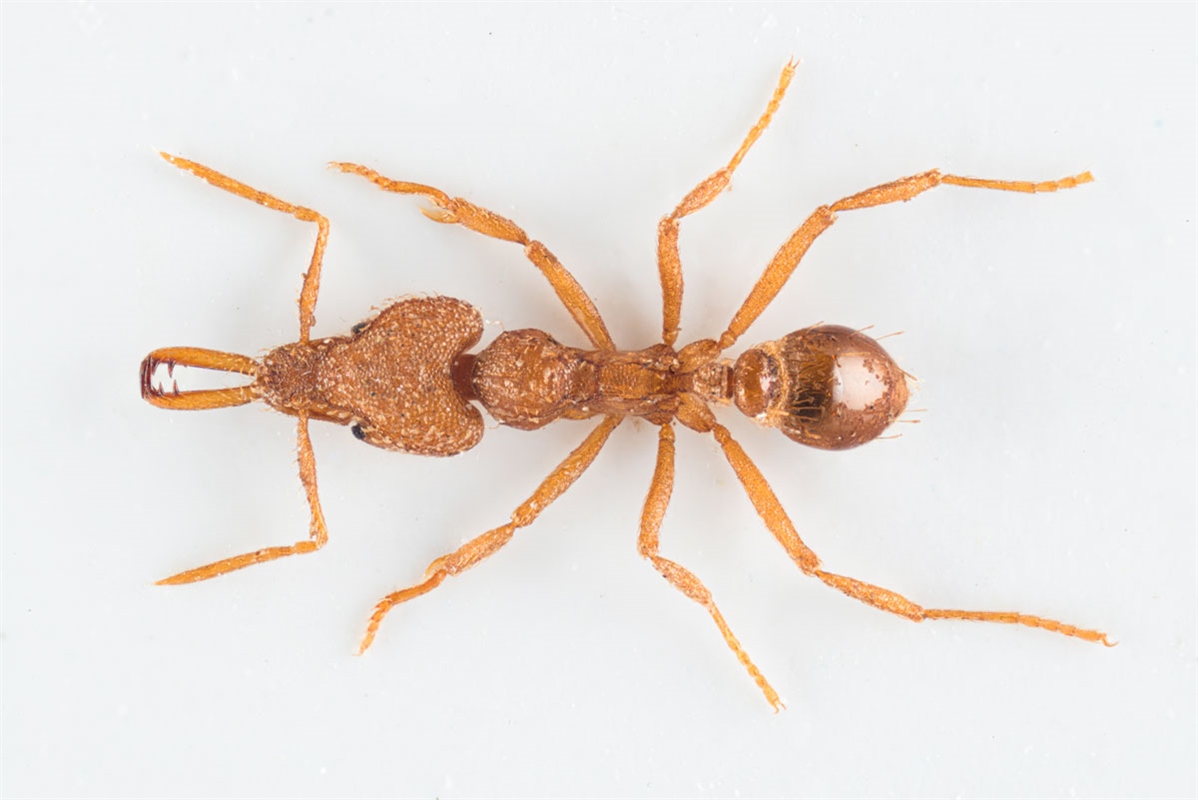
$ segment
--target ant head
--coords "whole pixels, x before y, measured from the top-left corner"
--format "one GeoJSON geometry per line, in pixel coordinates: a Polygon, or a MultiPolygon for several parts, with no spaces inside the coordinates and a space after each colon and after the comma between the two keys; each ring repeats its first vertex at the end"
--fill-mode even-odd
{"type": "Polygon", "coordinates": [[[464,352],[478,342],[484,326],[481,313],[466,302],[446,297],[409,297],[393,303],[368,320],[353,327],[350,335],[300,341],[275,348],[262,357],[253,389],[268,406],[283,413],[351,426],[351,432],[361,441],[380,448],[413,454],[447,456],[472,448],[481,438],[485,429],[480,410],[473,406],[459,384],[455,370],[468,376],[471,359],[463,358],[464,352]]]}
{"type": "Polygon", "coordinates": [[[251,402],[259,396],[257,379],[260,363],[246,356],[199,348],[173,347],[155,350],[144,359],[140,368],[141,395],[148,403],[161,408],[188,410],[197,410],[236,406],[251,402]],[[178,365],[249,375],[255,380],[244,386],[210,390],[180,391],[176,382],[170,390],[165,390],[161,383],[154,384],[155,373],[160,365],[166,365],[168,378],[173,378],[174,367],[178,365]]]}
{"type": "Polygon", "coordinates": [[[904,410],[909,396],[905,373],[875,340],[848,327],[821,325],[797,331],[779,340],[762,344],[742,354],[733,368],[733,397],[738,408],[761,424],[777,428],[796,442],[823,449],[841,450],[859,446],[879,436],[904,410]]]}

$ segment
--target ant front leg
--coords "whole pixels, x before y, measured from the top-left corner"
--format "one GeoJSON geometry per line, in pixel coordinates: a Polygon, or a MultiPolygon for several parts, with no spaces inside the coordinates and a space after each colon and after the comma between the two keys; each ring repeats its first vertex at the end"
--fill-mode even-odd
{"type": "MultiPolygon", "coordinates": [[[[182,584],[204,580],[252,565],[292,555],[313,552],[326,545],[328,534],[318,495],[315,460],[308,430],[308,415],[299,413],[297,427],[297,445],[300,476],[310,508],[309,538],[289,546],[271,547],[229,558],[171,576],[157,583],[168,585],[182,584]]],[[[303,221],[316,223],[318,231],[309,267],[305,274],[299,300],[299,342],[309,342],[319,286],[322,263],[329,233],[329,224],[326,218],[314,210],[287,202],[227,176],[199,163],[165,153],[159,153],[165,160],[219,188],[268,208],[289,214],[303,221]]],[[[234,390],[213,390],[205,392],[189,392],[174,396],[148,392],[148,398],[158,406],[184,408],[224,407],[257,398],[252,386],[234,390]]],[[[175,356],[179,363],[255,375],[259,364],[245,357],[190,348],[176,348],[155,352],[175,356]]],[[[147,394],[155,364],[152,355],[143,365],[143,395],[147,394]]]]}
{"type": "Polygon", "coordinates": [[[774,299],[793,273],[815,239],[835,222],[837,212],[873,207],[898,202],[905,202],[941,184],[1026,193],[1044,193],[1073,188],[1094,180],[1089,172],[1053,181],[1039,182],[990,180],[943,174],[938,169],[927,172],[874,187],[842,199],[829,206],[821,206],[799,227],[777,252],[718,341],[719,351],[727,349],[746,331],[774,299]]]}
{"type": "Polygon", "coordinates": [[[309,341],[311,328],[315,321],[314,310],[318,294],[322,263],[329,233],[329,224],[326,218],[314,210],[289,203],[267,193],[256,189],[201,164],[160,151],[161,156],[170,163],[201,178],[219,188],[257,203],[262,206],[290,214],[303,221],[314,222],[318,227],[318,234],[308,270],[305,274],[299,300],[300,335],[299,340],[303,344],[309,341]]]}
{"type": "Polygon", "coordinates": [[[160,585],[176,585],[201,581],[253,565],[292,555],[310,553],[322,548],[328,541],[327,529],[318,496],[314,454],[308,432],[308,416],[301,414],[298,419],[297,431],[299,471],[311,512],[309,538],[288,546],[266,548],[226,559],[180,573],[156,582],[160,585]]]}
{"type": "Polygon", "coordinates": [[[620,417],[608,416],[588,436],[540,485],[531,497],[515,510],[508,523],[487,532],[471,540],[457,550],[433,561],[426,570],[423,582],[385,597],[375,606],[359,649],[359,655],[370,647],[385,616],[393,607],[424,594],[437,587],[447,577],[461,573],[492,555],[510,541],[516,530],[532,523],[544,509],[559,497],[589,468],[612,432],[623,421],[620,417]]]}
{"type": "Polygon", "coordinates": [[[516,243],[524,247],[526,257],[536,266],[549,281],[557,296],[597,350],[614,351],[615,346],[593,301],[574,277],[541,242],[529,239],[526,233],[513,222],[504,217],[461,198],[452,198],[442,191],[427,185],[390,179],[365,166],[344,162],[332,162],[330,166],[343,172],[360,175],[386,191],[423,196],[437,206],[436,210],[420,209],[425,216],[439,223],[458,224],[489,237],[516,243]]]}
{"type": "Polygon", "coordinates": [[[749,657],[729,627],[715,603],[710,592],[694,574],[677,563],[659,555],[659,535],[662,522],[673,489],[675,452],[675,436],[671,422],[661,425],[656,466],[642,516],[638,548],[641,555],[650,561],[662,576],[685,595],[705,608],[712,617],[728,645],[753,679],[776,712],[785,707],[777,693],[749,657]]]}
{"type": "Polygon", "coordinates": [[[683,288],[683,278],[678,245],[679,223],[682,218],[696,212],[712,202],[729,184],[733,173],[751,148],[768,126],[779,106],[796,69],[798,63],[791,61],[784,67],[775,90],[764,112],[749,132],[728,164],[708,177],[686,195],[676,208],[660,221],[658,229],[658,263],[663,295],[663,343],[672,346],[678,338],[683,288]]]}

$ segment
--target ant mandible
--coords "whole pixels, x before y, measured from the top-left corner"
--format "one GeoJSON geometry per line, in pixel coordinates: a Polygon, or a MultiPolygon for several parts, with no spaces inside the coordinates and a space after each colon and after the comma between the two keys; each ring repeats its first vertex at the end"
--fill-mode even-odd
{"type": "Polygon", "coordinates": [[[685,567],[659,554],[659,532],[674,483],[675,423],[715,439],[761,518],[801,571],[858,600],[917,622],[929,619],[959,619],[1018,624],[1111,645],[1104,633],[1021,613],[925,608],[888,589],[821,569],[820,559],[802,540],[766,479],[713,413],[710,405],[735,405],[742,413],[802,444],[832,450],[852,448],[878,437],[904,410],[909,396],[905,374],[874,339],[844,326],[817,325],[749,349],[733,361],[721,358],[775,298],[816,238],[831,226],[841,212],[906,201],[941,184],[1031,193],[1071,188],[1093,180],[1089,173],[1041,183],[970,178],[930,171],[871,188],[815,210],[779,249],[721,336],[676,348],[683,288],[678,242],[680,221],[708,205],[727,187],[734,171],[769,124],[792,78],[797,63],[785,66],[769,103],[728,164],[702,181],[659,223],[657,254],[663,298],[662,342],[638,351],[617,349],[593,301],[554,255],[508,219],[430,186],[388,179],[368,167],[338,161],[330,166],[365,178],[387,191],[424,197],[436,207],[421,211],[435,222],[459,224],[486,236],[517,243],[545,277],[595,349],[572,349],[535,328],[502,333],[477,355],[466,352],[479,342],[483,328],[481,312],[463,301],[438,296],[401,299],[339,337],[310,338],[329,224],[318,212],[286,202],[194,162],[163,153],[164,159],[224,190],[317,225],[317,240],[299,298],[299,340],[255,358],[186,346],[155,350],[141,363],[141,396],[156,407],[203,410],[260,401],[298,420],[298,464],[311,513],[308,538],[289,546],[265,548],[180,573],[158,583],[181,584],[204,580],[254,564],[321,549],[329,538],[319,499],[309,419],[351,425],[354,436],[377,447],[422,455],[453,456],[479,442],[485,426],[476,401],[501,423],[531,431],[557,419],[602,420],[505,523],[430,563],[422,582],[382,598],[370,618],[359,652],[369,648],[387,611],[430,590],[494,554],[585,473],[621,420],[633,415],[659,427],[656,465],[641,517],[638,551],[678,590],[707,609],[727,643],[776,711],[784,704],[735,637],[703,583],[685,567]],[[211,390],[165,390],[153,380],[159,365],[197,367],[251,376],[249,385],[211,390]]]}

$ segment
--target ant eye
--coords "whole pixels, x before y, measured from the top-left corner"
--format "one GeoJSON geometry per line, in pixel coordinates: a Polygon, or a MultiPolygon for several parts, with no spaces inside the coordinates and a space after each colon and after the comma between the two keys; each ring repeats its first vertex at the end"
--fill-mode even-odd
{"type": "Polygon", "coordinates": [[[351,431],[354,436],[359,440],[363,440],[364,442],[366,436],[361,426],[356,424],[351,427],[351,431]]]}
{"type": "Polygon", "coordinates": [[[360,334],[367,326],[367,322],[363,321],[356,324],[351,327],[351,333],[354,335],[360,334]]]}

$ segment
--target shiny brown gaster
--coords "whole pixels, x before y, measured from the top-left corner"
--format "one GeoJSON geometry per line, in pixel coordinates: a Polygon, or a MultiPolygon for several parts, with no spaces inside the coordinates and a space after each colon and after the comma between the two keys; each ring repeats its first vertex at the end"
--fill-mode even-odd
{"type": "Polygon", "coordinates": [[[674,483],[675,423],[714,437],[763,521],[801,571],[861,601],[912,620],[959,619],[1020,624],[1110,645],[1105,634],[1040,617],[1008,612],[927,609],[888,589],[822,570],[818,556],[804,543],[761,472],[712,412],[711,405],[734,405],[743,413],[801,443],[824,449],[846,449],[877,438],[903,411],[909,397],[905,374],[876,341],[847,327],[820,325],[750,348],[735,361],[721,358],[775,298],[815,239],[835,222],[837,213],[905,201],[941,184],[1032,193],[1071,188],[1093,180],[1089,173],[1042,183],[974,179],[930,171],[869,189],[815,210],[779,249],[719,339],[703,339],[676,350],[683,286],[678,240],[680,220],[715,200],[778,109],[796,66],[786,65],[770,102],[729,163],[698,184],[659,225],[658,260],[663,296],[662,343],[635,352],[617,349],[591,298],[550,251],[505,217],[429,186],[389,179],[362,165],[337,162],[332,167],[364,177],[386,191],[423,196],[435,206],[426,216],[522,246],[527,257],[543,274],[595,349],[565,347],[540,330],[505,331],[477,355],[466,352],[479,342],[483,327],[480,312],[466,302],[446,297],[412,298],[396,302],[343,336],[310,339],[329,222],[320,214],[261,192],[197,163],[163,153],[168,161],[227,191],[318,225],[318,237],[300,296],[300,341],[271,350],[261,360],[197,348],[167,348],[154,351],[141,364],[141,395],[154,406],[198,410],[260,401],[297,419],[300,475],[311,511],[309,536],[292,545],[262,549],[180,573],[159,583],[178,584],[203,580],[254,564],[321,548],[327,540],[308,428],[309,418],[351,426],[356,437],[378,447],[423,455],[450,456],[475,446],[485,430],[476,402],[503,424],[535,430],[557,419],[601,418],[600,423],[504,523],[430,563],[423,581],[381,599],[370,618],[359,652],[368,649],[388,611],[490,557],[584,474],[622,419],[634,415],[660,427],[656,466],[642,515],[638,551],[680,592],[703,606],[775,711],[783,707],[780,698],[740,645],[703,583],[685,567],[660,555],[659,532],[674,483]],[[160,365],[197,367],[248,375],[248,385],[218,390],[182,391],[153,383],[160,365]]]}

